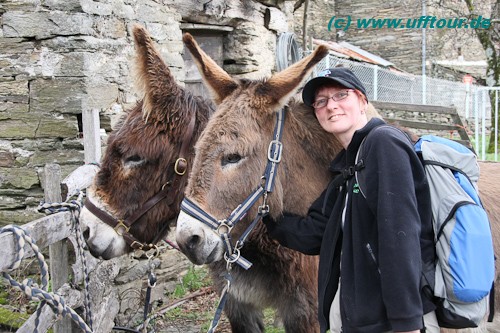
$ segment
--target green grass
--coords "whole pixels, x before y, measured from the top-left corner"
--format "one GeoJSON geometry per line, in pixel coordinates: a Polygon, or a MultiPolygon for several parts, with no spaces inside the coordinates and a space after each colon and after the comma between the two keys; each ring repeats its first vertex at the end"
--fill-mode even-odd
{"type": "Polygon", "coordinates": [[[24,323],[29,317],[30,316],[24,313],[15,312],[7,308],[0,307],[0,326],[5,327],[16,330],[21,327],[24,323]]]}
{"type": "MultiPolygon", "coordinates": [[[[206,332],[209,328],[219,302],[219,296],[213,294],[207,305],[202,309],[193,310],[185,303],[166,312],[163,317],[167,321],[185,321],[201,323],[201,327],[200,332],[206,332]]],[[[168,297],[173,301],[182,298],[191,293],[203,288],[211,286],[212,283],[206,267],[197,267],[193,266],[176,286],[174,291],[168,297]]],[[[275,316],[275,311],[272,309],[265,309],[264,314],[265,333],[285,333],[283,328],[274,326],[275,316]]],[[[222,321],[225,320],[223,316],[222,321]]]]}
{"type": "Polygon", "coordinates": [[[185,297],[187,293],[192,292],[211,285],[211,281],[209,277],[208,272],[205,268],[203,268],[192,266],[189,270],[187,274],[183,277],[180,283],[176,286],[172,296],[175,298],[180,298],[185,297]]]}
{"type": "MultiPolygon", "coordinates": [[[[486,152],[484,161],[495,161],[495,154],[493,153],[487,153],[486,152]]],[[[482,139],[480,136],[479,143],[479,150],[475,153],[478,155],[478,159],[482,159],[482,139]]],[[[475,137],[473,134],[472,136],[470,136],[472,148],[473,146],[475,150],[475,137]]],[[[488,145],[490,140],[490,136],[488,134],[486,137],[486,150],[488,149],[488,145]]],[[[499,146],[499,151],[497,155],[497,162],[500,161],[500,148],[499,146]]]]}
{"type": "MultiPolygon", "coordinates": [[[[8,281],[0,277],[0,327],[10,331],[14,331],[20,328],[30,316],[34,313],[40,302],[30,300],[20,291],[14,288],[10,287],[8,281]]],[[[49,329],[47,333],[53,333],[53,329],[49,329]]],[[[36,276],[28,276],[34,279],[36,279],[36,276]]],[[[13,278],[19,281],[18,276],[13,278]]]]}

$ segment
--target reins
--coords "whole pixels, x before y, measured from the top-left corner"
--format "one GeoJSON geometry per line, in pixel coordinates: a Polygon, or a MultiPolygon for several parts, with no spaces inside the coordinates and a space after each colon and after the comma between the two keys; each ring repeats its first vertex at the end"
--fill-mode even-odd
{"type": "Polygon", "coordinates": [[[185,197],[181,204],[181,211],[200,221],[208,226],[220,236],[225,246],[224,258],[226,261],[226,272],[225,277],[227,284],[222,291],[218,307],[208,333],[213,333],[217,326],[227,299],[228,292],[232,281],[231,272],[232,266],[235,262],[247,271],[253,264],[242,257],[240,251],[244,244],[248,236],[260,220],[269,213],[269,207],[267,203],[267,195],[274,191],[274,185],[277,173],[277,168],[281,160],[283,148],[281,140],[285,121],[286,109],[282,108],[276,114],[276,122],[273,137],[269,145],[267,155],[267,165],[261,180],[261,184],[225,219],[218,220],[205,211],[192,201],[185,197]],[[258,211],[254,219],[233,246],[230,237],[230,233],[237,223],[245,217],[249,211],[262,196],[263,200],[262,205],[258,206],[258,211]]]}
{"type": "Polygon", "coordinates": [[[116,218],[107,212],[96,206],[88,197],[85,201],[84,206],[93,214],[102,221],[114,229],[119,235],[123,237],[126,243],[134,250],[142,250],[147,251],[154,248],[156,243],[161,240],[169,226],[166,224],[156,235],[154,239],[150,242],[142,242],[129,231],[132,227],[140,218],[161,201],[166,199],[166,204],[170,214],[166,214],[173,218],[177,213],[170,207],[178,197],[181,190],[182,178],[186,173],[188,165],[187,158],[194,132],[196,116],[197,115],[193,114],[183,138],[179,155],[169,172],[168,182],[164,184],[159,192],[145,202],[139,209],[129,216],[122,219],[116,218]]]}

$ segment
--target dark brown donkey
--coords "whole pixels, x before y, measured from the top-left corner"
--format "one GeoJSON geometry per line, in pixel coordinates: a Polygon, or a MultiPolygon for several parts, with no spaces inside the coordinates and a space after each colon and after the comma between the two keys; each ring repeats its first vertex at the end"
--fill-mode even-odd
{"type": "MultiPolygon", "coordinates": [[[[276,177],[273,191],[266,198],[271,217],[276,217],[284,211],[305,215],[311,203],[329,183],[328,165],[340,146],[333,136],[322,130],[310,109],[291,98],[312,67],[326,52],[320,47],[310,56],[266,80],[254,81],[233,79],[203,52],[190,35],[184,35],[184,42],[191,53],[207,86],[211,88],[218,106],[195,146],[196,154],[186,190],[186,198],[177,222],[176,239],[183,252],[196,264],[208,264],[219,291],[223,290],[227,283],[222,276],[227,273],[226,266],[232,267],[230,284],[225,310],[234,332],[257,333],[263,332],[261,308],[274,307],[284,322],[286,332],[305,333],[318,332],[315,310],[317,306],[316,259],[287,250],[268,238],[262,223],[257,225],[238,254],[254,264],[246,271],[232,261],[238,258],[236,241],[248,227],[261,205],[266,208],[260,198],[239,221],[240,212],[247,197],[266,182],[261,179],[269,159],[277,159],[271,152],[281,145],[275,142],[274,128],[278,110],[288,105],[281,141],[283,150],[276,177]],[[225,235],[229,233],[232,240],[229,247],[225,235]],[[226,254],[228,248],[235,252],[226,254]]],[[[500,194],[500,184],[491,170],[481,174],[490,191],[480,191],[490,215],[495,238],[499,229],[499,206],[493,203],[500,194]]]]}
{"type": "Polygon", "coordinates": [[[88,198],[81,214],[82,222],[88,227],[86,238],[89,249],[94,256],[109,259],[142,247],[146,249],[166,235],[175,222],[178,213],[193,155],[193,146],[206,123],[212,109],[206,101],[192,95],[177,84],[166,64],[165,64],[146,30],[139,26],[135,26],[133,32],[137,55],[136,59],[137,81],[144,94],[143,99],[132,109],[127,111],[109,137],[106,151],[102,159],[101,167],[95,178],[94,183],[87,193],[88,198]]]}

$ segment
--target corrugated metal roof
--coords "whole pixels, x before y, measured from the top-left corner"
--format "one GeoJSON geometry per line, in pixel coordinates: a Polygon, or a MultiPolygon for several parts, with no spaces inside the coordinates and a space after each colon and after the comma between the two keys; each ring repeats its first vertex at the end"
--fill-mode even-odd
{"type": "Polygon", "coordinates": [[[369,52],[344,41],[344,42],[339,43],[331,41],[326,41],[318,39],[313,39],[313,43],[320,45],[324,45],[328,47],[334,55],[341,57],[378,65],[384,67],[397,69],[393,63],[373,54],[369,52]]]}

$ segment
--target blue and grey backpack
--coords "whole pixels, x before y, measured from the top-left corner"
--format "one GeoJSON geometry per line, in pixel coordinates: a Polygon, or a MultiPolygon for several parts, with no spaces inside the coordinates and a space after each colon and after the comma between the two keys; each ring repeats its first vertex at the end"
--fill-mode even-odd
{"type": "MultiPolygon", "coordinates": [[[[479,177],[479,167],[475,154],[466,147],[454,141],[431,135],[424,135],[413,145],[424,166],[430,189],[436,254],[435,269],[430,270],[431,274],[423,274],[423,278],[433,295],[433,300],[437,307],[436,313],[440,327],[453,328],[457,329],[478,326],[488,311],[488,296],[493,290],[493,284],[495,276],[494,255],[490,225],[487,214],[482,205],[477,190],[477,184],[479,177]]],[[[360,171],[365,162],[358,161],[365,141],[368,135],[359,147],[354,168],[356,180],[363,195],[363,177],[360,171]]],[[[490,321],[492,315],[493,311],[490,311],[490,321]]]]}

